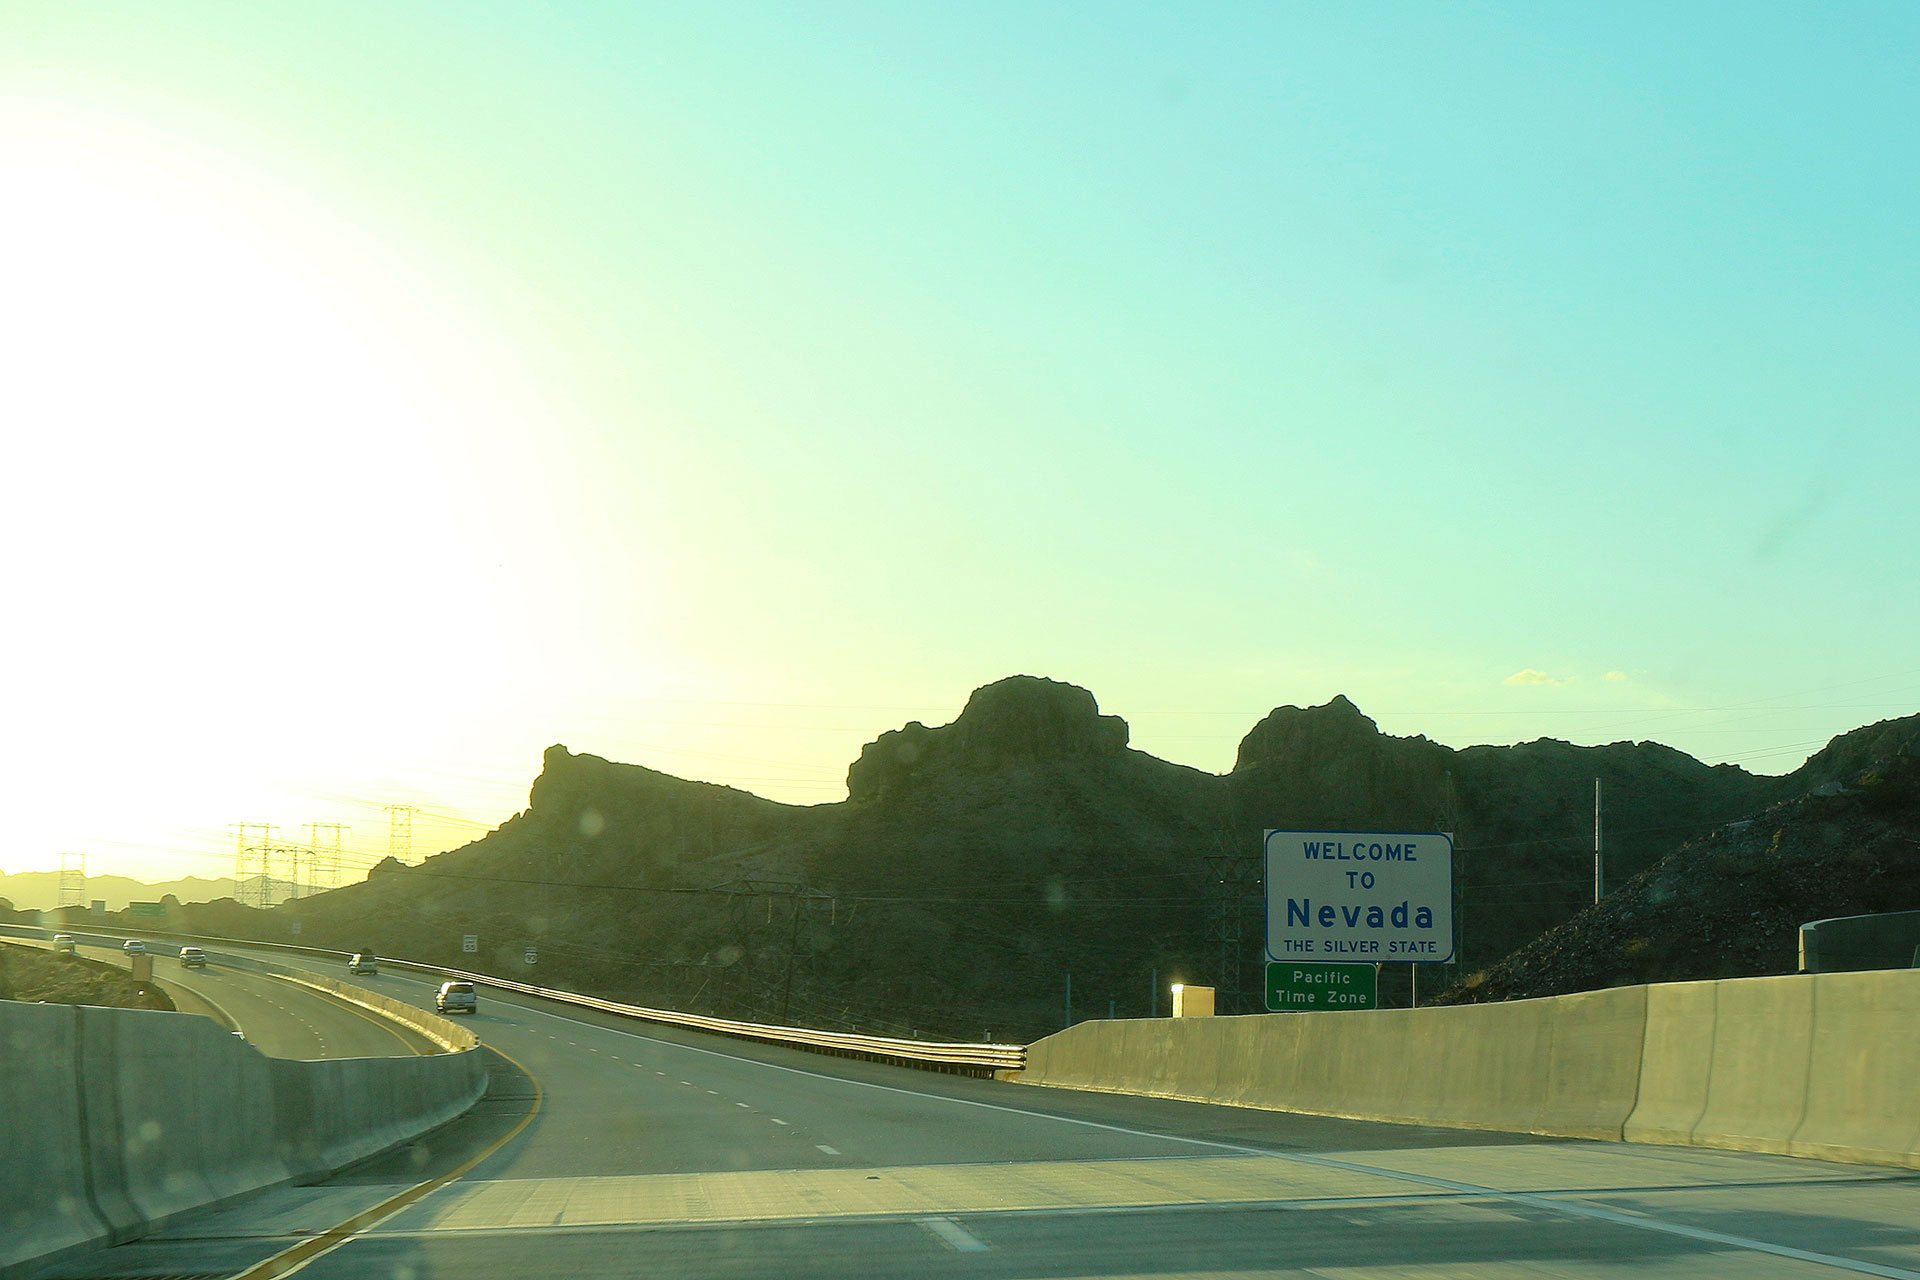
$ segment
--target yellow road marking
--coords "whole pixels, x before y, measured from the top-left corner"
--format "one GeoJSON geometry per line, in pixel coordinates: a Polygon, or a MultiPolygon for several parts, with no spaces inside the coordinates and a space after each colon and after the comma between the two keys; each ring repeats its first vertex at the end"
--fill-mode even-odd
{"type": "Polygon", "coordinates": [[[295,1273],[309,1263],[338,1248],[381,1221],[466,1175],[519,1136],[541,1111],[545,1092],[537,1077],[520,1062],[497,1049],[492,1050],[524,1073],[535,1090],[533,1104],[525,1116],[506,1134],[450,1172],[415,1185],[355,1215],[326,1232],[303,1241],[236,1275],[232,1280],[270,1280],[295,1273]]]}

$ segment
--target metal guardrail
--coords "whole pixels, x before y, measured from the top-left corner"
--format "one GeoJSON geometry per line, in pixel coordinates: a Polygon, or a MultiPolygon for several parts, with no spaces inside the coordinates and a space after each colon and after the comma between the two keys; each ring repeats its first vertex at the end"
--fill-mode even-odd
{"type": "MultiPolygon", "coordinates": [[[[980,1075],[1024,1069],[1027,1047],[1015,1044],[933,1042],[769,1025],[625,1004],[482,974],[382,956],[380,964],[455,979],[615,1015],[765,1043],[782,1044],[835,1055],[891,1062],[929,1069],[980,1075]]],[[[275,942],[131,929],[118,936],[142,936],[267,948],[280,951],[345,960],[350,953],[275,942]]],[[[0,932],[45,937],[62,930],[45,927],[0,926],[0,932]]]]}

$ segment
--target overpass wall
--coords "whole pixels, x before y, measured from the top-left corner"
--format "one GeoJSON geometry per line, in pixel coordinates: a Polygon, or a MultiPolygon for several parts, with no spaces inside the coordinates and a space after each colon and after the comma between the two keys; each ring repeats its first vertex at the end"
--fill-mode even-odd
{"type": "Polygon", "coordinates": [[[1274,1014],[1239,1017],[1086,1022],[1030,1045],[1022,1082],[1394,1122],[1762,1151],[1920,1169],[1920,970],[1787,976],[1629,987],[1542,999],[1428,1009],[1274,1014]]]}
{"type": "Polygon", "coordinates": [[[7,1082],[7,1111],[0,1119],[0,1278],[21,1274],[71,1250],[137,1238],[177,1215],[286,1181],[318,1178],[450,1120],[477,1102],[487,1083],[484,1061],[476,1051],[398,1058],[297,1061],[268,1058],[209,1019],[176,1013],[0,1001],[0,1079],[7,1082]]]}

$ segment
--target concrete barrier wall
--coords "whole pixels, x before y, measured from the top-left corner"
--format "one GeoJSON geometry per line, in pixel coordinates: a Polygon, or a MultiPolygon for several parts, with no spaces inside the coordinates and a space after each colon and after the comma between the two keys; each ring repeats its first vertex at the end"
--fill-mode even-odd
{"type": "Polygon", "coordinates": [[[180,1214],[286,1181],[320,1177],[450,1120],[475,1103],[488,1083],[482,1056],[472,1051],[413,1057],[310,1062],[269,1059],[210,1020],[180,1013],[0,1002],[0,1079],[6,1080],[6,1110],[0,1117],[0,1277],[16,1276],[76,1249],[137,1238],[180,1214]]]}
{"type": "Polygon", "coordinates": [[[1405,1123],[1744,1149],[1920,1169],[1920,970],[1776,977],[1621,988],[1554,998],[1446,1008],[1084,1023],[1029,1046],[1025,1082],[1405,1123]]]}
{"type": "Polygon", "coordinates": [[[1804,973],[1831,973],[1881,969],[1920,968],[1920,910],[1830,918],[1801,925],[1799,933],[1800,970],[1804,973]]]}

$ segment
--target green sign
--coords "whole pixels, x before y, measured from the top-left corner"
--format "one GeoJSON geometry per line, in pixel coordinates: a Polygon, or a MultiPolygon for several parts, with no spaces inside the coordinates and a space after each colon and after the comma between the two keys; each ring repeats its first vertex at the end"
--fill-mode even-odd
{"type": "Polygon", "coordinates": [[[129,902],[125,915],[129,916],[152,917],[164,917],[166,913],[164,904],[156,902],[137,902],[129,902]]]}
{"type": "Polygon", "coordinates": [[[1377,1008],[1377,967],[1372,964],[1336,964],[1305,962],[1269,961],[1266,966],[1266,1004],[1269,1011],[1351,1010],[1377,1008]]]}

